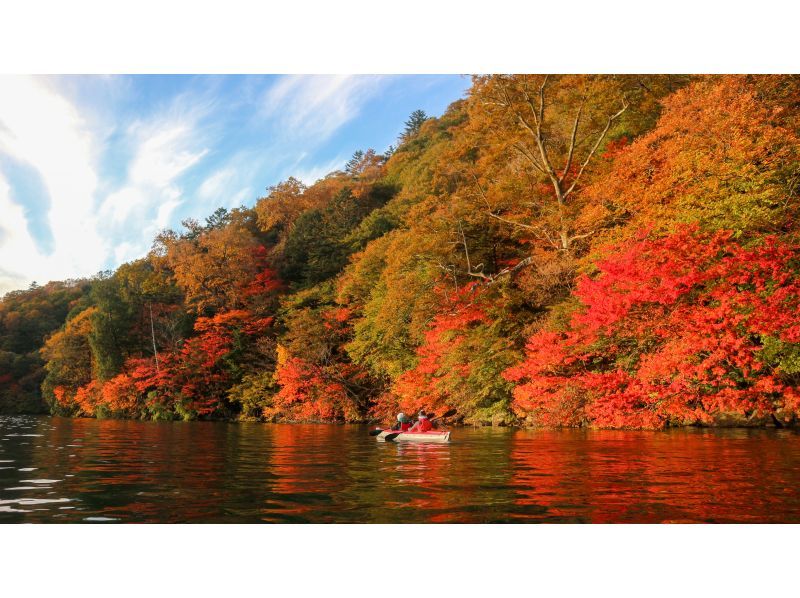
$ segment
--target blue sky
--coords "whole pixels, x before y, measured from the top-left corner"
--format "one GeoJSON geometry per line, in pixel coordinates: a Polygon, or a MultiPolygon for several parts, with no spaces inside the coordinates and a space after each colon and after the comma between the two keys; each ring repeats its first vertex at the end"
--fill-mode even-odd
{"type": "Polygon", "coordinates": [[[410,113],[419,107],[431,115],[440,115],[449,103],[464,95],[470,79],[459,76],[329,76],[156,76],[94,76],[0,77],[0,293],[51,280],[88,276],[144,255],[158,230],[177,227],[187,217],[202,219],[218,207],[250,206],[272,185],[292,175],[309,183],[342,166],[356,150],[371,148],[382,151],[395,141],[410,113]]]}

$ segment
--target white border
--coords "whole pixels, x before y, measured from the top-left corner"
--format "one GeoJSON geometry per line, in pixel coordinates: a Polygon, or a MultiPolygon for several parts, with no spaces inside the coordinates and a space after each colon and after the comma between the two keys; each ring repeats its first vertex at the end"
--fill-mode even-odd
{"type": "Polygon", "coordinates": [[[140,0],[135,3],[103,0],[13,0],[0,7],[0,73],[221,73],[431,73],[532,72],[798,72],[797,40],[798,4],[782,0],[741,1],[679,0],[648,2],[640,0],[491,0],[406,0],[402,3],[364,0],[270,2],[247,0],[140,0]]]}
{"type": "MultiPolygon", "coordinates": [[[[674,0],[667,2],[494,0],[490,2],[411,0],[402,1],[277,2],[150,0],[126,3],[97,0],[4,2],[0,34],[0,73],[93,73],[242,72],[246,73],[631,72],[799,72],[797,41],[798,5],[778,0],[713,2],[674,0]]],[[[4,526],[0,527],[0,571],[4,572],[3,596],[240,596],[377,595],[410,592],[425,596],[612,595],[616,597],[782,595],[794,584],[795,552],[786,540],[796,529],[785,526],[132,526],[4,526]]]]}
{"type": "Polygon", "coordinates": [[[24,526],[3,525],[0,564],[5,596],[23,595],[100,597],[187,596],[359,596],[392,595],[509,597],[518,595],[647,597],[736,596],[785,595],[795,575],[796,555],[788,540],[794,529],[784,526],[718,525],[591,525],[482,525],[137,525],[115,526],[52,525],[24,526]]]}

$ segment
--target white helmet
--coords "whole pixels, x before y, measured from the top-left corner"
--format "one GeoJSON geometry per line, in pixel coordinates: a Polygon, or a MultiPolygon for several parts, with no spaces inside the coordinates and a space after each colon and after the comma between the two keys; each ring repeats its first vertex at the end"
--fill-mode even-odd
{"type": "Polygon", "coordinates": [[[397,415],[397,420],[402,423],[405,422],[406,418],[406,415],[402,412],[397,415]]]}

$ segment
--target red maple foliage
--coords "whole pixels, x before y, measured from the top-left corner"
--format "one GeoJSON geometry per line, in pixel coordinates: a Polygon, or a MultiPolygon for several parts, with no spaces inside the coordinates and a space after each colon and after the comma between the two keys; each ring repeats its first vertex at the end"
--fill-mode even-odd
{"type": "Polygon", "coordinates": [[[338,368],[334,371],[327,367],[317,365],[297,357],[287,357],[283,360],[279,355],[279,366],[276,371],[276,379],[281,388],[275,396],[273,404],[265,413],[268,418],[279,414],[286,419],[300,421],[331,421],[341,419],[356,419],[358,415],[345,382],[352,372],[353,366],[342,370],[338,368]]]}
{"type": "Polygon", "coordinates": [[[278,418],[293,421],[352,421],[360,418],[363,411],[364,392],[368,375],[364,369],[357,366],[345,358],[343,347],[351,331],[350,310],[340,307],[322,310],[320,315],[325,337],[320,343],[324,349],[311,355],[303,356],[293,354],[284,346],[278,346],[275,377],[280,389],[273,398],[271,405],[264,410],[264,416],[270,419],[278,418]]]}
{"type": "Polygon", "coordinates": [[[768,237],[752,247],[738,243],[730,232],[704,233],[689,227],[665,238],[655,239],[644,236],[636,243],[599,263],[599,276],[580,278],[575,294],[582,304],[565,332],[542,331],[529,339],[525,361],[505,372],[506,379],[516,382],[514,408],[542,425],[587,425],[617,428],[658,428],[670,424],[705,424],[721,416],[794,418],[800,405],[800,394],[788,363],[800,338],[800,325],[794,316],[800,306],[799,248],[768,237]]]}
{"type": "Polygon", "coordinates": [[[258,298],[274,298],[277,292],[284,288],[283,283],[278,276],[276,271],[269,266],[268,260],[267,249],[262,245],[258,245],[253,252],[253,258],[258,268],[258,271],[253,278],[241,286],[241,294],[247,301],[252,302],[258,298]]]}
{"type": "Polygon", "coordinates": [[[398,397],[399,408],[413,413],[421,409],[445,412],[456,406],[453,394],[459,387],[459,381],[468,378],[474,365],[470,360],[456,359],[459,347],[465,343],[467,330],[478,323],[485,323],[489,319],[485,310],[481,307],[477,282],[462,288],[456,296],[445,298],[441,289],[443,309],[433,319],[424,335],[424,341],[416,351],[418,360],[415,367],[403,373],[394,385],[394,390],[398,397]]]}
{"type": "Polygon", "coordinates": [[[141,415],[143,410],[158,411],[174,411],[194,417],[212,415],[225,408],[226,393],[233,380],[236,352],[241,351],[250,339],[264,334],[272,327],[273,317],[257,317],[247,310],[232,310],[209,317],[198,318],[194,326],[196,335],[186,340],[179,351],[160,353],[158,366],[153,358],[132,358],[127,360],[123,372],[103,383],[95,381],[78,389],[73,399],[69,399],[63,389],[54,390],[57,400],[67,405],[74,402],[83,414],[94,415],[100,406],[110,412],[130,416],[141,415]]]}
{"type": "Polygon", "coordinates": [[[177,355],[170,356],[165,365],[166,377],[157,389],[165,393],[186,410],[203,417],[212,414],[223,407],[227,390],[231,383],[231,365],[235,351],[242,348],[243,337],[263,334],[272,324],[272,317],[256,318],[247,310],[232,310],[209,317],[198,318],[193,328],[198,335],[187,340],[177,355]]]}

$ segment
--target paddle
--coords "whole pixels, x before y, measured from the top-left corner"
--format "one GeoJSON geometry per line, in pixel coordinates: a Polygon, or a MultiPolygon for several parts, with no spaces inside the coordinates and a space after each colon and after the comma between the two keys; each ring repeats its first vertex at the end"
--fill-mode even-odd
{"type": "Polygon", "coordinates": [[[442,418],[450,417],[456,414],[456,409],[451,409],[443,414],[430,419],[431,422],[435,421],[442,418]]]}
{"type": "Polygon", "coordinates": [[[394,440],[397,436],[401,434],[403,432],[398,432],[394,433],[391,433],[386,435],[384,438],[385,441],[390,441],[394,440]]]}
{"type": "Polygon", "coordinates": [[[378,428],[371,430],[369,433],[370,436],[376,436],[383,432],[384,430],[381,428],[378,428]]]}

